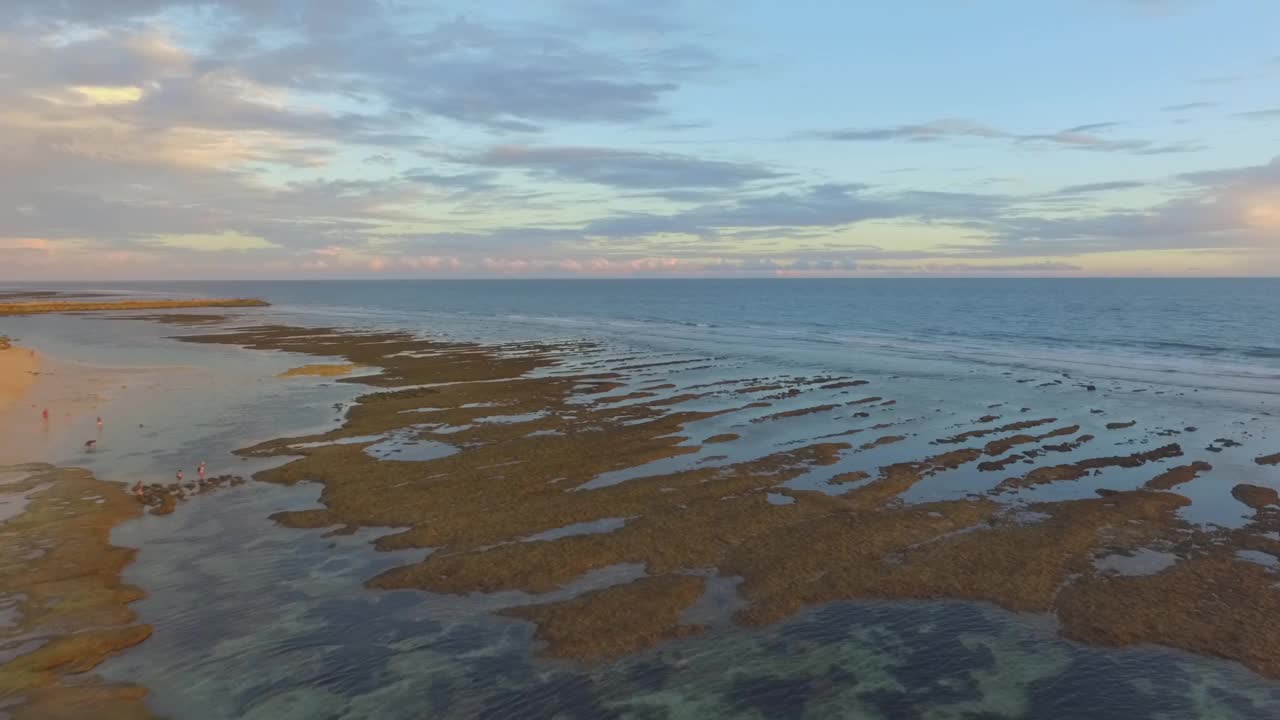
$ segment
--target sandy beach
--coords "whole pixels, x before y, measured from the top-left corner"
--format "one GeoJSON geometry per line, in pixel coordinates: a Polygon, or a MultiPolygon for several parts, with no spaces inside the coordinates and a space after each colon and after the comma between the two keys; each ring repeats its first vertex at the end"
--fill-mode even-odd
{"type": "Polygon", "coordinates": [[[45,457],[47,449],[69,442],[83,443],[95,437],[70,438],[69,433],[102,410],[104,404],[113,393],[117,394],[139,377],[140,371],[95,367],[55,359],[28,348],[16,346],[7,351],[0,351],[0,360],[4,373],[4,402],[0,404],[0,426],[5,430],[0,436],[0,465],[35,461],[45,457]],[[42,415],[47,408],[49,417],[42,415]]]}
{"type": "Polygon", "coordinates": [[[6,340],[0,342],[0,418],[6,419],[2,424],[7,426],[10,421],[8,414],[12,406],[22,401],[36,378],[41,365],[40,359],[33,349],[11,344],[6,340]]]}

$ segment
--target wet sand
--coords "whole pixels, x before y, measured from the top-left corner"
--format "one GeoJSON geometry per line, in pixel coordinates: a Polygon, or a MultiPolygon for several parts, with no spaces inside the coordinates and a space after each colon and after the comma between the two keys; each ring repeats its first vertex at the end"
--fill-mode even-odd
{"type": "Polygon", "coordinates": [[[41,366],[40,358],[33,349],[11,344],[7,338],[0,341],[0,417],[4,417],[11,407],[24,399],[30,387],[34,383],[41,366]]]}
{"type": "Polygon", "coordinates": [[[142,380],[155,371],[96,367],[61,361],[28,349],[16,347],[0,352],[0,366],[6,374],[4,384],[15,389],[4,394],[9,402],[0,402],[0,465],[30,462],[46,457],[50,448],[69,443],[77,445],[100,437],[101,431],[91,431],[89,435],[72,437],[71,433],[102,412],[110,398],[142,380]],[[42,414],[46,408],[48,419],[42,414]]]}

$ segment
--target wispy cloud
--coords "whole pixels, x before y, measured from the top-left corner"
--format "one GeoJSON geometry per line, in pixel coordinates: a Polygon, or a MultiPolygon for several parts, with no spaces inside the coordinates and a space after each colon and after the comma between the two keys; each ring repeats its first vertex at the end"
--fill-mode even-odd
{"type": "Polygon", "coordinates": [[[946,118],[919,124],[910,124],[884,127],[836,129],[811,132],[806,137],[845,142],[895,141],[926,142],[971,138],[1090,151],[1111,152],[1127,152],[1137,154],[1164,154],[1196,151],[1201,147],[1193,142],[1160,144],[1148,140],[1111,138],[1102,134],[1122,125],[1117,122],[1103,122],[1084,124],[1049,133],[1015,133],[968,120],[946,118]]]}
{"type": "Polygon", "coordinates": [[[1104,182],[1064,186],[1057,191],[1058,194],[1069,195],[1075,195],[1133,189],[1144,187],[1148,184],[1140,181],[1110,181],[1104,182]]]}
{"type": "Polygon", "coordinates": [[[1280,108],[1268,109],[1236,113],[1234,117],[1252,120],[1265,120],[1280,119],[1280,108]]]}
{"type": "Polygon", "coordinates": [[[1218,103],[1203,101],[1190,102],[1165,106],[1159,109],[1165,112],[1180,112],[1217,107],[1218,103]]]}
{"type": "Polygon", "coordinates": [[[622,189],[661,191],[678,191],[703,188],[739,188],[754,181],[781,177],[779,173],[757,164],[704,159],[682,155],[596,147],[501,145],[478,153],[446,156],[453,163],[483,167],[525,170],[538,177],[585,182],[622,189]]]}

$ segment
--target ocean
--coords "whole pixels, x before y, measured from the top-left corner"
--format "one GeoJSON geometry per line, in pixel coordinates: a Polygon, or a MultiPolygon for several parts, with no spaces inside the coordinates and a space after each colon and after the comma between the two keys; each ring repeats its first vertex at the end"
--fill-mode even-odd
{"type": "MultiPolygon", "coordinates": [[[[141,549],[125,578],[150,593],[134,607],[156,630],[152,638],[100,667],[105,678],[148,686],[156,711],[180,718],[713,718],[1152,718],[1280,718],[1280,686],[1234,662],[1152,645],[1104,648],[1061,639],[1054,617],[943,598],[908,601],[858,600],[814,605],[768,627],[745,629],[726,619],[739,604],[732,582],[717,584],[697,609],[710,630],[606,663],[585,664],[537,658],[530,624],[490,613],[497,604],[532,601],[526,596],[369,590],[362,583],[390,567],[422,560],[422,550],[374,551],[375,527],[349,535],[280,527],[270,514],[317,506],[319,487],[251,483],[187,503],[170,517],[146,516],[115,529],[113,541],[141,549]]],[[[1241,527],[1249,514],[1222,489],[1243,482],[1280,489],[1280,476],[1252,459],[1280,449],[1280,279],[854,279],[337,281],[44,284],[39,289],[166,296],[263,298],[271,307],[235,313],[234,325],[275,323],[359,329],[400,329],[438,338],[482,342],[590,340],[611,357],[697,363],[681,385],[705,385],[726,377],[849,376],[866,379],[887,402],[872,417],[900,427],[901,443],[864,449],[854,463],[816,469],[786,483],[791,491],[821,490],[835,473],[912,460],[929,453],[931,439],[953,433],[979,415],[1032,412],[1088,425],[1117,420],[1135,423],[1105,436],[1111,446],[1157,445],[1157,435],[1205,428],[1179,437],[1189,450],[1208,449],[1214,469],[1181,490],[1193,501],[1180,516],[1211,527],[1241,527]]],[[[250,472],[266,464],[231,458],[230,451],[271,437],[301,435],[338,426],[336,411],[368,388],[324,382],[284,387],[274,377],[300,357],[177,343],[170,336],[207,330],[69,316],[0,319],[0,330],[64,360],[127,368],[200,368],[157,384],[147,397],[111,405],[112,421],[149,430],[86,455],[76,442],[50,445],[43,460],[84,465],[106,480],[165,477],[192,457],[250,472]]],[[[660,460],[596,478],[601,487],[699,466],[739,462],[820,437],[833,421],[816,413],[772,424],[710,418],[704,433],[733,431],[743,438],[715,450],[660,460]]],[[[987,489],[1000,478],[975,473],[927,478],[902,495],[906,503],[956,500],[987,489]]],[[[1027,501],[1056,501],[1092,492],[1098,479],[1068,487],[1047,485],[1026,490],[1027,501]]],[[[1105,475],[1108,489],[1138,488],[1154,471],[1122,467],[1105,475]]],[[[767,411],[810,407],[823,393],[808,390],[767,411]]],[[[1059,463],[1098,454],[1087,449],[1063,454],[1059,463]]],[[[712,400],[693,400],[689,408],[713,410],[712,400]]]]}
{"type": "Polygon", "coordinates": [[[928,357],[961,356],[978,363],[1080,365],[1196,373],[1215,378],[1280,379],[1280,279],[1008,279],[834,279],[440,280],[39,284],[56,290],[201,297],[253,296],[271,301],[278,312],[315,315],[334,320],[409,328],[485,340],[544,335],[622,338],[670,346],[713,347],[750,354],[786,356],[826,350],[904,353],[928,357]]]}

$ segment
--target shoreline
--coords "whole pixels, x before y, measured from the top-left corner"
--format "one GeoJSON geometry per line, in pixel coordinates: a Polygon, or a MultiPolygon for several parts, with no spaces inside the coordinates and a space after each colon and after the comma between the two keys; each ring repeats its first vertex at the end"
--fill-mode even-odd
{"type": "Polygon", "coordinates": [[[111,544],[110,532],[143,511],[120,483],[101,479],[84,469],[39,462],[54,447],[65,442],[73,426],[97,409],[103,391],[120,378],[119,372],[59,361],[20,343],[0,350],[0,457],[0,496],[17,504],[0,519],[0,572],[0,605],[6,622],[0,623],[0,695],[17,697],[18,703],[4,706],[12,718],[77,717],[86,712],[108,711],[111,717],[144,719],[154,718],[145,705],[146,689],[137,685],[106,682],[91,672],[108,658],[144,641],[152,632],[151,626],[139,623],[129,604],[147,595],[141,588],[122,583],[122,571],[132,562],[138,550],[111,544]]]}
{"type": "MultiPolygon", "coordinates": [[[[78,426],[92,427],[94,414],[109,415],[109,404],[124,401],[139,388],[153,387],[156,374],[185,368],[123,368],[89,365],[54,358],[24,344],[9,344],[0,354],[5,403],[0,410],[0,548],[0,698],[0,717],[20,720],[100,714],[114,718],[146,720],[157,717],[145,702],[149,689],[133,682],[109,681],[94,672],[102,663],[151,637],[153,626],[140,622],[132,604],[149,596],[144,588],[124,582],[124,571],[133,563],[141,548],[113,544],[112,531],[147,514],[171,512],[178,499],[245,482],[240,476],[220,475],[174,491],[152,482],[143,501],[129,492],[129,482],[97,476],[68,456],[78,445],[70,435],[78,426]]],[[[209,324],[202,315],[196,323],[209,324]]]]}
{"type": "Polygon", "coordinates": [[[37,380],[42,366],[42,358],[34,349],[13,343],[7,338],[0,338],[0,426],[5,425],[5,420],[12,407],[20,403],[37,380]]]}
{"type": "Polygon", "coordinates": [[[67,446],[72,430],[100,411],[104,404],[112,401],[110,390],[123,387],[121,383],[151,371],[90,366],[51,357],[31,348],[23,348],[19,355],[37,360],[37,370],[27,370],[15,363],[2,368],[12,376],[15,371],[30,372],[29,379],[19,392],[8,396],[8,403],[0,403],[0,425],[5,431],[0,436],[0,465],[10,465],[50,460],[48,453],[55,448],[67,446]],[[48,418],[42,415],[47,408],[48,418]]]}

